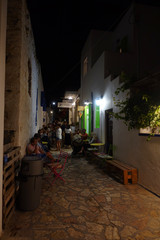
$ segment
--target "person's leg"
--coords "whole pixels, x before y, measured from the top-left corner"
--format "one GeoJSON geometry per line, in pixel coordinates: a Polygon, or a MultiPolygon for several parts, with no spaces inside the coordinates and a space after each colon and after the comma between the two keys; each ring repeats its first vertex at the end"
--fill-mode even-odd
{"type": "Polygon", "coordinates": [[[59,152],[61,149],[61,140],[59,140],[59,152]]]}
{"type": "Polygon", "coordinates": [[[58,151],[58,138],[56,141],[56,147],[57,149],[56,150],[58,151]]]}
{"type": "Polygon", "coordinates": [[[59,152],[61,149],[61,140],[59,140],[59,152]]]}
{"type": "Polygon", "coordinates": [[[50,152],[47,152],[46,154],[48,158],[49,158],[53,161],[56,161],[56,159],[54,159],[54,158],[50,152]]]}
{"type": "Polygon", "coordinates": [[[59,152],[59,138],[57,141],[57,149],[59,152]]]}

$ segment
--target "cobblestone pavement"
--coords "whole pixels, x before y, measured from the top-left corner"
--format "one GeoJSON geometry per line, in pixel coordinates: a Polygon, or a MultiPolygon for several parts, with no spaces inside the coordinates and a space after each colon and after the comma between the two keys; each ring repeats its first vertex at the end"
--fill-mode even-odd
{"type": "Polygon", "coordinates": [[[94,165],[89,163],[83,158],[69,158],[63,176],[67,182],[64,183],[60,180],[56,180],[55,184],[51,187],[46,180],[43,180],[42,192],[40,205],[36,210],[28,212],[15,211],[13,216],[5,230],[1,240],[11,239],[14,240],[120,240],[150,240],[148,239],[160,240],[160,198],[147,191],[138,185],[124,185],[117,182],[109,177],[94,165]]]}

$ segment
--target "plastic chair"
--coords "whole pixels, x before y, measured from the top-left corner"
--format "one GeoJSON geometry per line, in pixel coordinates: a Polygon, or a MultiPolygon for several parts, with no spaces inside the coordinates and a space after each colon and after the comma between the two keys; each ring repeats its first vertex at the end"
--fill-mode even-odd
{"type": "Polygon", "coordinates": [[[61,151],[58,157],[57,162],[60,162],[62,166],[61,168],[57,168],[52,165],[53,164],[47,163],[45,165],[48,169],[49,171],[46,177],[46,178],[52,186],[53,184],[56,180],[57,179],[61,179],[64,183],[65,181],[62,176],[62,173],[65,167],[67,161],[68,155],[68,153],[63,151],[61,151]]]}

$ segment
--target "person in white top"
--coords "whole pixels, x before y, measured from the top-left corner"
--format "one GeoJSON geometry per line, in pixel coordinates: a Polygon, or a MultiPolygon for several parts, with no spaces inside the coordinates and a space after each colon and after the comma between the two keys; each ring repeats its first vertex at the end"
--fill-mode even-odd
{"type": "Polygon", "coordinates": [[[71,145],[71,129],[69,125],[67,125],[65,129],[65,145],[67,146],[71,145]]]}
{"type": "Polygon", "coordinates": [[[61,146],[62,134],[62,130],[60,126],[60,124],[58,124],[56,130],[56,143],[57,151],[60,151],[61,150],[61,146]]]}

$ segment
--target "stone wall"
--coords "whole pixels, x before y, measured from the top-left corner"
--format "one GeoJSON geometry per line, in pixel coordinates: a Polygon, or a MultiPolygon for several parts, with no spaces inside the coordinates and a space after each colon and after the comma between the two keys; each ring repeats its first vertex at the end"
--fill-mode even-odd
{"type": "Polygon", "coordinates": [[[4,101],[5,83],[5,62],[6,54],[5,56],[6,50],[6,31],[7,13],[7,1],[5,0],[0,0],[0,237],[1,239],[2,231],[2,200],[3,178],[3,142],[4,124],[4,101]]]}
{"type": "Polygon", "coordinates": [[[9,0],[8,3],[7,27],[7,32],[6,53],[6,72],[5,93],[5,120],[4,122],[5,126],[5,130],[10,131],[8,130],[12,130],[16,131],[15,140],[17,143],[18,139],[18,134],[17,136],[18,131],[19,119],[18,120],[19,112],[20,88],[20,69],[21,47],[21,12],[22,4],[20,0],[14,1],[9,0]]]}
{"type": "Polygon", "coordinates": [[[31,26],[30,17],[27,8],[25,0],[8,0],[8,16],[7,39],[7,52],[6,75],[6,86],[5,109],[5,130],[10,130],[15,131],[15,136],[14,143],[21,146],[21,152],[24,156],[26,146],[29,140],[38,130],[42,125],[42,120],[39,118],[43,118],[42,109],[40,105],[40,94],[43,89],[43,86],[40,66],[36,57],[34,39],[31,26]]]}

